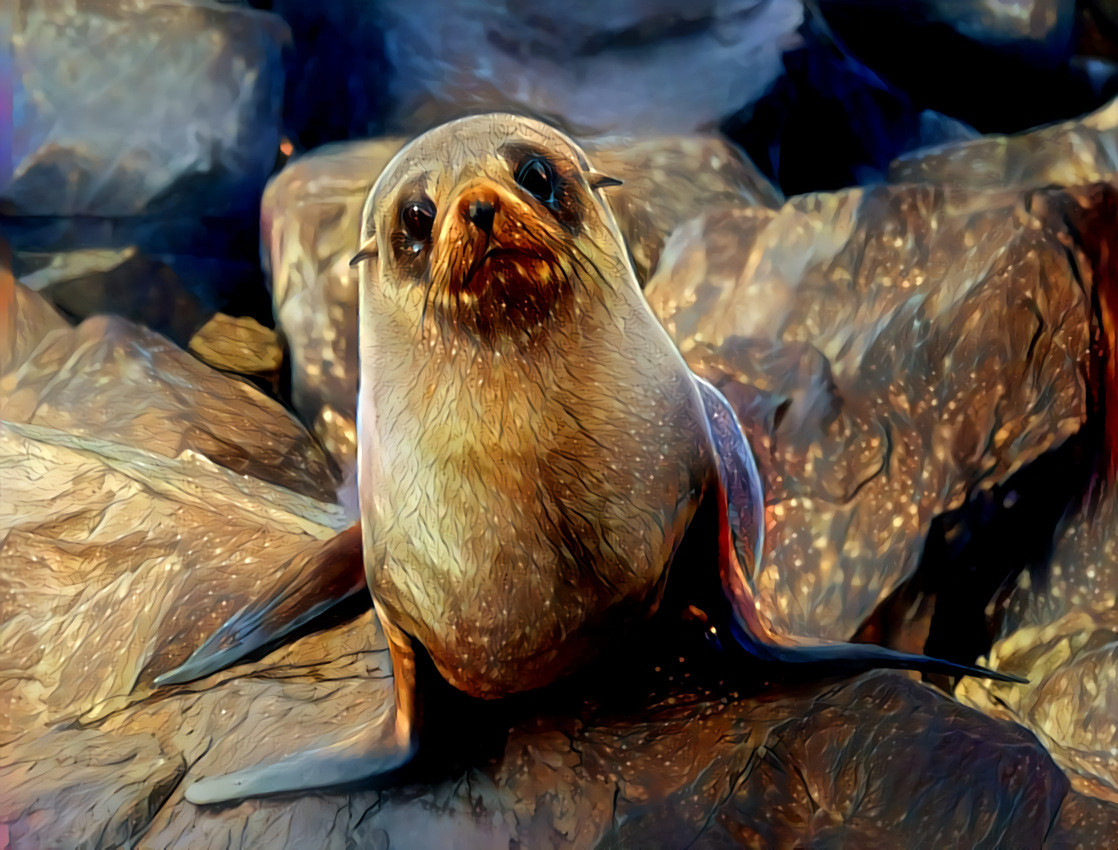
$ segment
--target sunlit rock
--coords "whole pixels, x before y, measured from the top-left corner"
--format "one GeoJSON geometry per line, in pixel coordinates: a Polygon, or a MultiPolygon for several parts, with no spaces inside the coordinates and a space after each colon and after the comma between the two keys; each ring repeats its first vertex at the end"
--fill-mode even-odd
{"type": "Polygon", "coordinates": [[[642,284],[648,280],[657,264],[665,242],[678,226],[714,206],[730,205],[776,207],[784,200],[779,193],[736,146],[717,136],[681,136],[629,140],[608,138],[591,144],[589,151],[597,169],[607,175],[622,180],[622,185],[605,190],[604,195],[617,217],[639,280],[642,284]]]}
{"type": "Polygon", "coordinates": [[[889,174],[891,182],[925,182],[982,189],[1013,187],[1076,186],[1110,178],[1118,169],[1118,99],[1089,115],[1012,136],[991,136],[916,152],[902,157],[892,164],[889,174]]]}
{"type": "MultiPolygon", "coordinates": [[[[4,420],[137,447],[169,459],[195,453],[242,476],[261,479],[319,499],[332,499],[337,483],[335,467],[296,419],[278,403],[245,382],[219,374],[156,333],[117,318],[94,316],[75,328],[60,327],[43,336],[33,348],[22,344],[24,358],[0,377],[4,420]]],[[[39,297],[25,291],[20,298],[34,302],[39,297]]],[[[24,320],[17,314],[16,323],[35,320],[29,313],[24,320]]]]}
{"type": "Polygon", "coordinates": [[[1097,508],[1085,507],[1072,516],[1060,536],[1051,559],[1044,568],[1022,575],[1008,599],[1002,631],[988,659],[1000,669],[1029,678],[1028,685],[1011,688],[961,681],[956,694],[989,714],[1014,720],[1035,731],[1081,792],[1118,802],[1118,582],[1118,501],[1108,494],[1097,508]]]}
{"type": "Polygon", "coordinates": [[[25,362],[44,337],[53,331],[68,328],[69,324],[46,300],[22,286],[18,286],[4,256],[5,246],[0,241],[0,375],[4,375],[25,362]]]}
{"type": "Polygon", "coordinates": [[[120,3],[113,0],[56,0],[22,3],[13,20],[14,116],[11,176],[0,188],[0,211],[29,216],[75,215],[125,216],[169,210],[215,215],[252,209],[274,163],[278,147],[283,80],[280,52],[289,34],[279,17],[240,6],[200,0],[120,3]]]}
{"type": "Polygon", "coordinates": [[[251,317],[234,317],[218,313],[191,338],[188,348],[197,357],[212,366],[225,371],[274,379],[278,374],[283,358],[283,349],[276,332],[263,326],[251,317]]]}
{"type": "Polygon", "coordinates": [[[755,581],[761,607],[780,630],[844,639],[915,569],[934,517],[961,505],[973,487],[991,487],[1077,432],[1088,415],[1087,375],[1092,322],[1089,264],[1068,249],[1063,218],[1014,193],[970,194],[925,187],[885,187],[796,197],[779,209],[717,209],[677,230],[645,293],[693,368],[723,388],[748,431],[766,484],[766,551],[755,581]]]}
{"type": "MultiPolygon", "coordinates": [[[[976,846],[991,835],[1020,847],[1042,833],[1066,844],[1105,834],[1115,817],[1107,805],[1068,793],[1068,782],[1034,737],[1016,724],[992,719],[900,674],[872,673],[853,680],[781,684],[737,655],[731,663],[679,623],[662,622],[612,651],[588,674],[511,705],[473,703],[445,692],[428,706],[426,733],[437,733],[426,759],[382,789],[351,787],[202,809],[184,801],[183,792],[195,779],[278,758],[293,749],[336,739],[357,725],[387,729],[392,693],[385,642],[371,610],[356,607],[268,652],[189,685],[155,690],[153,678],[180,663],[220,621],[281,587],[298,588],[336,560],[331,548],[352,516],[308,490],[299,426],[276,404],[122,319],[91,319],[72,329],[35,294],[7,279],[6,299],[20,331],[0,339],[0,401],[5,419],[0,432],[0,704],[0,834],[14,846],[270,847],[439,846],[477,847],[806,845],[820,843],[976,846]],[[241,465],[231,464],[226,443],[235,439],[241,465]]],[[[786,373],[827,384],[821,357],[805,347],[796,358],[773,364],[778,381],[786,373]]],[[[811,406],[784,415],[804,428],[826,413],[811,406]]]]}
{"type": "Polygon", "coordinates": [[[325,405],[351,422],[355,419],[358,364],[357,334],[358,270],[349,264],[357,250],[361,209],[370,187],[405,140],[391,138],[328,146],[296,159],[268,183],[262,204],[261,223],[262,254],[269,279],[277,327],[283,333],[291,356],[293,406],[325,441],[337,446],[336,458],[350,464],[357,451],[345,429],[331,430],[315,420],[325,405]]]}

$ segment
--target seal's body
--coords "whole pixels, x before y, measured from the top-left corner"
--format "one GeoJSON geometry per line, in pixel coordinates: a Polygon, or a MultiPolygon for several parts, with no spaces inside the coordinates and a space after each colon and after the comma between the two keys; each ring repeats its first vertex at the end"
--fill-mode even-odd
{"type": "MultiPolygon", "coordinates": [[[[595,172],[575,143],[545,124],[509,115],[487,115],[445,124],[403,148],[377,181],[364,209],[361,251],[361,383],[358,414],[361,523],[366,577],[392,656],[396,703],[394,735],[369,724],[332,744],[190,786],[186,798],[201,803],[350,781],[392,770],[411,757],[417,743],[416,649],[423,648],[448,682],[471,695],[495,697],[548,684],[588,658],[615,633],[656,611],[675,550],[703,500],[712,499],[719,520],[717,570],[728,601],[730,631],[747,651],[771,661],[902,667],[1005,677],[983,670],[875,647],[775,635],[754,605],[750,577],[762,540],[761,496],[756,466],[733,412],[719,392],[693,375],[642,297],[616,224],[598,191],[616,182],[595,172]]],[[[156,681],[171,684],[204,675],[306,620],[290,599],[266,601],[233,618],[182,666],[156,681]]],[[[353,591],[343,571],[320,582],[326,602],[353,591]]],[[[317,611],[326,603],[300,597],[303,608],[317,611]]],[[[352,532],[333,551],[350,551],[352,532]]]]}
{"type": "Polygon", "coordinates": [[[473,696],[497,696],[546,684],[584,660],[603,635],[655,610],[668,564],[704,489],[711,462],[702,459],[706,421],[691,373],[643,300],[612,216],[589,183],[593,176],[578,150],[549,127],[509,116],[447,124],[401,155],[372,193],[364,221],[377,235],[379,268],[362,279],[362,380],[360,400],[360,485],[369,587],[389,618],[423,645],[446,680],[473,696]],[[434,209],[430,236],[417,251],[403,217],[409,204],[428,204],[434,209]],[[529,168],[541,198],[516,182],[529,168]],[[470,217],[480,203],[492,209],[479,224],[470,217]],[[541,296],[539,279],[551,281],[541,296]]]}

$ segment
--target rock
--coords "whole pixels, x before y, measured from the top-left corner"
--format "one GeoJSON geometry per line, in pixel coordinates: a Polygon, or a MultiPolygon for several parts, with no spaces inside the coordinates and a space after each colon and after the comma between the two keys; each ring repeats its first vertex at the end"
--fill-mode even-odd
{"type": "Polygon", "coordinates": [[[277,334],[249,317],[233,317],[218,313],[190,339],[189,350],[205,363],[223,371],[264,377],[276,379],[283,360],[283,349],[277,334]]]}
{"type": "Polygon", "coordinates": [[[183,346],[219,311],[244,309],[262,319],[271,319],[258,267],[232,259],[216,257],[151,255],[132,244],[124,248],[88,248],[56,253],[17,251],[13,263],[16,275],[24,285],[39,292],[68,315],[78,320],[105,313],[124,317],[165,335],[183,346]]]}
{"type": "Polygon", "coordinates": [[[1108,494],[1096,508],[1086,507],[1068,521],[1045,568],[1021,576],[1009,597],[1000,635],[989,656],[997,668],[1029,678],[1029,684],[1007,689],[961,681],[956,691],[963,700],[994,716],[1009,718],[1030,728],[1045,744],[1080,792],[1118,803],[1118,677],[1118,610],[1114,607],[1118,588],[1118,501],[1108,494]]]}
{"type": "Polygon", "coordinates": [[[827,23],[845,47],[881,81],[906,93],[915,103],[965,122],[983,132],[1014,132],[1083,114],[1102,104],[1090,71],[1071,60],[1075,45],[1077,0],[1014,0],[1007,2],[976,3],[965,0],[915,0],[906,3],[823,0],[818,4],[827,23]]]}
{"type": "Polygon", "coordinates": [[[525,7],[474,0],[448,6],[435,0],[384,6],[384,37],[393,68],[390,89],[394,106],[390,121],[411,131],[421,131],[443,120],[470,112],[507,108],[551,118],[584,135],[607,132],[674,133],[705,129],[763,94],[780,74],[780,54],[792,44],[803,13],[799,0],[658,0],[654,3],[614,0],[589,7],[553,2],[525,7]]]}
{"type": "Polygon", "coordinates": [[[1034,188],[1046,186],[1077,186],[1108,179],[1118,171],[1118,155],[1113,142],[1118,128],[1118,98],[1097,111],[1083,117],[1013,136],[991,136],[916,152],[900,158],[890,166],[889,179],[893,182],[925,182],[982,189],[996,189],[1009,187],[1034,188]]]}
{"type": "Polygon", "coordinates": [[[288,498],[260,481],[248,487],[200,459],[158,460],[144,452],[33,426],[0,426],[0,464],[15,472],[0,504],[6,569],[0,580],[1,669],[0,688],[12,710],[0,722],[0,819],[16,849],[35,842],[66,846],[316,846],[505,846],[724,846],[772,837],[790,845],[833,835],[851,842],[920,843],[947,834],[964,846],[993,831],[1011,844],[1048,826],[1066,791],[1066,780],[1027,731],[983,716],[897,674],[873,674],[847,683],[764,687],[724,670],[718,680],[678,648],[637,641],[643,652],[618,670],[610,659],[598,678],[568,682],[512,711],[489,702],[450,712],[449,747],[435,750],[433,763],[381,790],[359,788],[277,797],[203,810],[183,801],[182,792],[195,777],[235,769],[341,733],[348,724],[384,723],[391,693],[385,644],[370,610],[185,688],[150,690],[151,675],[180,661],[218,617],[288,579],[335,514],[303,498],[288,498]]]}
{"type": "MultiPolygon", "coordinates": [[[[1066,217],[1056,203],[1009,193],[968,193],[923,186],[899,186],[796,197],[779,209],[716,209],[680,228],[669,242],[645,294],[693,368],[722,388],[749,432],[765,483],[767,525],[764,557],[754,581],[762,610],[782,632],[846,639],[917,567],[934,518],[960,506],[976,488],[991,488],[1075,435],[1087,418],[1092,329],[1091,264],[1082,252],[1069,251],[1066,217]]],[[[901,645],[918,650],[927,634],[908,634],[901,645]]]]}
{"type": "Polygon", "coordinates": [[[25,3],[13,20],[14,102],[13,171],[0,187],[0,212],[28,216],[128,216],[172,210],[197,216],[252,211],[277,156],[283,83],[280,51],[290,34],[277,16],[238,6],[200,0],[118,3],[109,0],[62,0],[25,3]]]}
{"type": "Polygon", "coordinates": [[[0,239],[0,376],[5,375],[27,360],[44,336],[55,330],[68,328],[69,324],[50,304],[24,287],[16,284],[10,265],[7,246],[0,239]]]}
{"type": "Polygon", "coordinates": [[[904,91],[882,80],[837,42],[811,5],[805,7],[805,19],[798,30],[798,42],[782,55],[783,72],[769,91],[722,122],[721,130],[743,147],[758,167],[789,196],[814,191],[838,190],[852,185],[882,182],[890,162],[902,153],[925,146],[974,137],[975,131],[961,122],[920,107],[904,91]]]}
{"type": "Polygon", "coordinates": [[[680,136],[630,140],[608,139],[593,142],[589,150],[599,171],[622,180],[622,185],[609,190],[606,197],[617,217],[639,280],[642,284],[649,279],[658,262],[665,241],[677,227],[713,206],[729,205],[778,207],[784,199],[737,147],[717,136],[680,136]]]}
{"type": "MultiPolygon", "coordinates": [[[[163,337],[119,318],[91,317],[76,328],[60,328],[47,333],[31,351],[23,345],[25,359],[0,376],[5,421],[51,428],[76,436],[102,439],[126,446],[141,446],[147,451],[166,458],[199,455],[242,476],[257,478],[321,500],[333,499],[338,480],[336,469],[310,436],[282,406],[245,382],[221,375],[179,349],[163,337]]],[[[39,321],[31,313],[15,321],[39,321]]],[[[33,301],[38,297],[25,291],[21,298],[33,301]]]]}
{"type": "MultiPolygon", "coordinates": [[[[361,207],[370,187],[404,139],[392,138],[326,147],[296,159],[270,182],[264,196],[262,215],[263,252],[270,277],[277,323],[291,350],[293,405],[324,443],[335,446],[334,456],[346,467],[356,455],[353,440],[358,366],[357,345],[358,274],[348,263],[356,251],[361,207]]],[[[609,189],[608,197],[630,242],[634,263],[643,281],[651,271],[669,234],[679,224],[714,203],[776,205],[780,195],[734,146],[715,136],[673,136],[635,141],[602,139],[595,143],[593,157],[603,172],[623,180],[622,186],[609,189]]]]}
{"type": "Polygon", "coordinates": [[[277,326],[285,336],[291,356],[293,405],[307,423],[316,423],[316,434],[337,447],[335,457],[348,466],[356,457],[356,444],[349,442],[349,429],[329,429],[329,422],[315,422],[325,405],[331,407],[330,421],[339,416],[355,421],[358,365],[357,333],[358,273],[349,263],[357,250],[361,207],[379,173],[405,141],[397,137],[329,146],[295,159],[268,184],[262,204],[261,225],[262,253],[270,283],[277,326]]]}
{"type": "Polygon", "coordinates": [[[1046,836],[1044,847],[1053,850],[1071,850],[1075,848],[1104,847],[1118,831],[1118,806],[1072,791],[1065,798],[1060,808],[1058,819],[1046,836]]]}

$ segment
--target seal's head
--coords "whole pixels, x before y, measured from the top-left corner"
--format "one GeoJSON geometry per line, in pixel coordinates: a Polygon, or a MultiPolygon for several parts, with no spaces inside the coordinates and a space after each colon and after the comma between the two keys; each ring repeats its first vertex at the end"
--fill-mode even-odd
{"type": "Polygon", "coordinates": [[[417,289],[422,293],[421,328],[432,319],[441,333],[466,334],[484,345],[499,336],[525,342],[546,333],[548,324],[572,309],[572,298],[580,280],[610,281],[632,277],[616,267],[629,265],[622,240],[609,208],[598,198],[596,190],[617,182],[595,172],[578,146],[559,131],[539,122],[512,115],[494,114],[467,118],[438,127],[405,147],[387,167],[368,198],[363,217],[363,247],[357,259],[377,253],[380,279],[384,284],[417,289]],[[596,267],[605,255],[611,268],[596,267]]]}

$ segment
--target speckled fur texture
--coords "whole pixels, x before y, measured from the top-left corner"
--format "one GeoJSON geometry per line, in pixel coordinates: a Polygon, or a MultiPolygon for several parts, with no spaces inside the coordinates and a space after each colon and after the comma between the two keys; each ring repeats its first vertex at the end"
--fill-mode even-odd
{"type": "Polygon", "coordinates": [[[373,189],[363,214],[363,237],[376,240],[377,260],[364,263],[361,274],[361,361],[359,473],[369,586],[388,617],[427,649],[440,673],[456,687],[475,696],[494,697],[547,684],[586,659],[608,634],[656,611],[668,564],[712,474],[708,427],[691,373],[642,297],[614,217],[591,184],[597,177],[574,142],[544,124],[510,115],[489,115],[455,121],[426,134],[397,154],[373,189]],[[547,158],[557,182],[554,203],[543,203],[516,183],[517,165],[532,156],[547,158]],[[435,210],[429,244],[416,244],[404,230],[402,208],[429,199],[435,210]],[[471,225],[468,208],[480,198],[496,210],[489,235],[471,225]]]}

